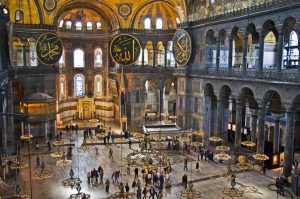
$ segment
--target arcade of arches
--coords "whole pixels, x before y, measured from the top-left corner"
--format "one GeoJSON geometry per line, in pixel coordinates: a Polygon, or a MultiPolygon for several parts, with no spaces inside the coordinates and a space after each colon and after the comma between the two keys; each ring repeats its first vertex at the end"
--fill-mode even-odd
{"type": "MultiPolygon", "coordinates": [[[[235,164],[240,154],[249,157],[249,162],[258,163],[252,158],[252,154],[266,154],[270,159],[258,165],[267,170],[268,179],[254,169],[242,172],[240,182],[256,188],[256,192],[243,192],[243,198],[274,198],[277,194],[268,188],[268,184],[274,184],[278,174],[290,183],[298,177],[298,162],[300,157],[300,3],[296,0],[158,0],[141,0],[137,1],[123,0],[0,0],[0,64],[0,151],[2,164],[0,178],[8,181],[3,185],[18,184],[22,185],[22,192],[29,193],[28,170],[21,171],[20,177],[16,177],[10,166],[12,160],[17,157],[25,161],[28,155],[44,157],[46,163],[55,165],[48,154],[44,154],[47,144],[52,145],[51,140],[62,132],[66,146],[79,147],[78,142],[83,140],[82,132],[91,127],[96,134],[95,126],[100,125],[104,132],[122,133],[129,130],[134,136],[140,135],[147,126],[158,126],[161,136],[165,126],[175,124],[180,133],[167,134],[165,142],[155,144],[157,148],[172,157],[172,168],[175,172],[170,174],[172,187],[170,193],[163,191],[163,198],[178,198],[182,196],[180,187],[182,175],[188,174],[189,179],[202,194],[202,198],[227,198],[222,192],[228,183],[218,177],[221,172],[225,173],[227,168],[222,161],[211,164],[207,161],[200,162],[200,173],[181,172],[186,158],[190,167],[196,167],[201,149],[192,145],[195,132],[200,132],[204,151],[208,150],[218,153],[215,149],[216,144],[211,142],[210,137],[221,137],[223,145],[230,145],[230,163],[235,164]],[[134,64],[127,66],[121,66],[113,60],[110,54],[110,45],[114,37],[120,34],[131,34],[139,40],[141,48],[138,58],[134,64]],[[45,32],[56,33],[62,41],[63,51],[59,61],[55,65],[47,66],[39,60],[36,50],[38,38],[45,32]],[[178,66],[173,53],[173,36],[179,28],[184,29],[189,33],[192,43],[192,52],[189,62],[184,66],[178,66]],[[22,145],[20,152],[19,137],[27,133],[32,134],[34,138],[31,145],[22,145]],[[76,135],[64,128],[69,125],[78,125],[80,134],[76,135]],[[175,152],[169,149],[180,138],[179,146],[182,151],[175,152]],[[211,188],[203,189],[210,183],[220,189],[218,193],[211,188]],[[256,145],[251,148],[243,145],[243,141],[250,141],[256,145]],[[38,142],[43,150],[35,150],[34,142],[38,142]],[[185,136],[190,139],[190,143],[181,140],[185,136]],[[243,179],[251,176],[249,182],[243,179]],[[264,196],[257,195],[260,191],[264,196]]],[[[84,164],[80,178],[84,178],[82,186],[85,192],[92,192],[91,198],[107,198],[114,192],[119,190],[118,186],[111,184],[111,193],[106,193],[101,184],[88,184],[85,179],[88,171],[99,166],[94,154],[89,151],[84,155],[88,162],[84,164]],[[98,186],[101,191],[94,190],[98,186]]],[[[119,170],[119,164],[123,164],[123,156],[140,147],[134,143],[126,148],[123,155],[115,152],[119,162],[110,161],[105,167],[108,173],[104,177],[109,179],[113,170],[119,170]]],[[[99,152],[99,161],[106,162],[106,152],[110,146],[117,151],[121,145],[104,145],[93,140],[89,144],[99,152]]],[[[64,191],[55,194],[53,190],[44,195],[34,191],[34,198],[68,197],[64,191]]],[[[16,192],[4,191],[0,185],[0,198],[11,196],[16,192]]],[[[287,185],[288,194],[295,197],[299,192],[287,185]]],[[[124,180],[131,185],[133,177],[124,173],[124,180]]],[[[69,175],[55,175],[55,181],[61,181],[69,175]]],[[[42,191],[47,189],[42,185],[35,183],[42,191]]],[[[71,166],[79,170],[80,164],[71,166]]],[[[69,173],[66,166],[63,173],[69,173]]],[[[81,152],[73,152],[80,157],[81,152]]],[[[56,184],[53,189],[60,190],[56,184]]],[[[167,186],[162,190],[168,190],[167,186]]]]}

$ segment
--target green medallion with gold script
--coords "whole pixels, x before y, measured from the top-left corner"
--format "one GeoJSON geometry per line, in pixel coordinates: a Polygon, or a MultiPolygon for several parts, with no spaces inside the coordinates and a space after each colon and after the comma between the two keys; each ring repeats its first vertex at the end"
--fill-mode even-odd
{"type": "Polygon", "coordinates": [[[178,29],[175,34],[173,38],[173,52],[174,58],[177,64],[177,65],[182,66],[186,65],[191,57],[192,47],[191,39],[189,35],[186,31],[182,29],[178,29]]]}
{"type": "Polygon", "coordinates": [[[62,43],[60,39],[56,34],[52,33],[44,33],[39,37],[37,41],[36,50],[37,56],[40,62],[46,65],[53,65],[57,63],[60,59],[62,55],[63,51],[63,47],[62,43]]]}
{"type": "Polygon", "coordinates": [[[119,64],[125,66],[134,64],[138,59],[141,51],[140,41],[139,43],[138,39],[131,35],[126,34],[122,34],[117,36],[116,36],[111,43],[110,48],[110,53],[113,60],[119,64]]]}

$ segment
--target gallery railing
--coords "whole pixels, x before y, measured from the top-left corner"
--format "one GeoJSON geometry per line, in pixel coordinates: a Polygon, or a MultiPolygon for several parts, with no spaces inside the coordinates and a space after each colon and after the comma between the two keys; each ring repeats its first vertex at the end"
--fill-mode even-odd
{"type": "Polygon", "coordinates": [[[266,69],[262,72],[261,73],[256,69],[246,69],[248,70],[244,71],[241,69],[237,69],[235,68],[231,70],[219,68],[220,69],[214,68],[209,68],[195,69],[197,68],[189,69],[183,68],[179,68],[175,70],[174,75],[179,76],[204,77],[202,78],[209,77],[227,78],[243,79],[271,81],[283,82],[296,83],[300,83],[300,73],[297,69],[293,69],[283,70],[279,73],[277,70],[271,69],[266,69]]]}

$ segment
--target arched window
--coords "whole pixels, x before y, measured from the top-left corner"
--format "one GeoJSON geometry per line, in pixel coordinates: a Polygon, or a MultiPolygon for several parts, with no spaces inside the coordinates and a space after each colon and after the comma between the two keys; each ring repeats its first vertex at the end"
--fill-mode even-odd
{"type": "Polygon", "coordinates": [[[298,40],[298,36],[296,32],[294,31],[293,30],[290,34],[289,40],[285,46],[284,45],[283,59],[283,63],[284,67],[288,69],[289,68],[296,68],[298,67],[299,57],[298,40]]]}
{"type": "Polygon", "coordinates": [[[65,52],[63,49],[63,52],[60,58],[59,63],[59,67],[61,67],[61,68],[65,66],[65,52]]]}
{"type": "Polygon", "coordinates": [[[74,96],[77,97],[75,96],[80,96],[80,97],[84,96],[84,92],[85,80],[84,76],[81,74],[77,74],[76,76],[75,74],[74,81],[74,96]]]}
{"type": "Polygon", "coordinates": [[[84,51],[81,49],[75,49],[74,52],[74,68],[83,68],[84,66],[84,51]]]}
{"type": "Polygon", "coordinates": [[[148,50],[146,47],[144,50],[144,65],[149,65],[148,58],[148,50]]]}
{"type": "Polygon", "coordinates": [[[60,20],[59,24],[59,28],[62,28],[64,24],[64,20],[60,20]]]}
{"type": "Polygon", "coordinates": [[[80,22],[76,22],[75,27],[76,30],[82,30],[82,23],[80,22]]]}
{"type": "Polygon", "coordinates": [[[151,19],[150,18],[146,18],[144,22],[144,29],[151,29],[151,19]]]}
{"type": "Polygon", "coordinates": [[[72,22],[71,21],[67,21],[66,24],[66,29],[71,29],[72,27],[72,22]]]}
{"type": "Polygon", "coordinates": [[[87,22],[87,30],[92,30],[93,29],[93,25],[92,22],[87,22]]]}
{"type": "Polygon", "coordinates": [[[102,29],[102,25],[101,22],[97,22],[96,25],[97,30],[98,30],[102,29]]]}
{"type": "Polygon", "coordinates": [[[156,29],[162,29],[163,27],[163,23],[161,18],[157,18],[156,23],[156,29]]]}
{"type": "Polygon", "coordinates": [[[180,20],[177,16],[176,18],[176,23],[179,24],[180,24],[180,20]]]}
{"type": "Polygon", "coordinates": [[[23,11],[19,10],[16,10],[15,15],[15,21],[18,22],[22,22],[24,17],[24,15],[23,11]]]}
{"type": "Polygon", "coordinates": [[[103,82],[102,77],[101,75],[96,75],[94,79],[94,94],[97,98],[98,97],[102,96],[102,80],[103,82]]]}
{"type": "Polygon", "coordinates": [[[28,39],[29,43],[30,46],[29,47],[30,52],[29,53],[29,60],[30,66],[37,66],[38,64],[36,49],[36,42],[34,38],[30,38],[28,39]]]}
{"type": "Polygon", "coordinates": [[[96,48],[94,52],[94,67],[102,67],[103,61],[103,57],[101,48],[96,48]]]}
{"type": "Polygon", "coordinates": [[[65,96],[66,91],[65,86],[65,78],[66,77],[62,76],[60,78],[60,93],[59,91],[60,95],[59,94],[60,98],[60,99],[64,99],[66,95],[65,96]]]}

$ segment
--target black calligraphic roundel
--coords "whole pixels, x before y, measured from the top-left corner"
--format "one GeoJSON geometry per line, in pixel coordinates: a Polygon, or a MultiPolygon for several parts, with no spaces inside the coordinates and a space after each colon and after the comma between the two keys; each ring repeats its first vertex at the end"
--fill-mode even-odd
{"type": "Polygon", "coordinates": [[[130,35],[125,34],[121,34],[121,35],[116,36],[111,43],[110,48],[110,53],[113,60],[119,64],[125,66],[133,64],[137,61],[140,55],[141,49],[140,43],[139,43],[138,39],[130,35]]]}
{"type": "Polygon", "coordinates": [[[60,39],[56,34],[52,33],[45,33],[39,37],[37,41],[36,50],[37,56],[40,62],[46,65],[53,65],[57,63],[60,59],[62,55],[63,51],[63,47],[62,43],[60,39]]]}
{"type": "Polygon", "coordinates": [[[173,52],[174,58],[177,64],[177,65],[182,66],[186,65],[191,57],[192,47],[191,39],[189,35],[186,31],[182,29],[178,29],[173,38],[173,52]]]}

